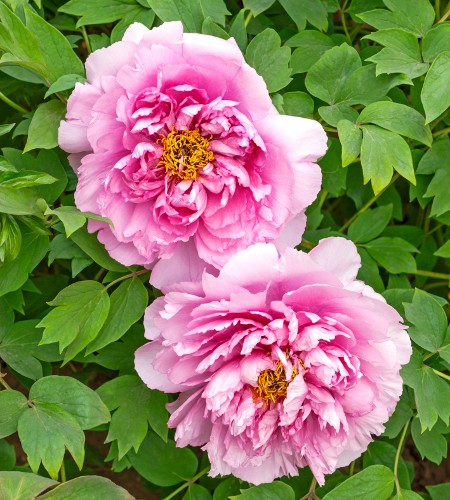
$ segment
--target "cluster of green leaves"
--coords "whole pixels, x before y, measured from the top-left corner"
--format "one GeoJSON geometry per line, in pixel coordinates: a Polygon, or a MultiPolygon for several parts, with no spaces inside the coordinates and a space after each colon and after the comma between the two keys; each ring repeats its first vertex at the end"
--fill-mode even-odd
{"type": "Polygon", "coordinates": [[[0,135],[3,139],[0,160],[0,359],[0,498],[55,498],[125,499],[134,497],[97,473],[107,461],[119,483],[122,471],[134,469],[150,497],[181,498],[203,500],[319,497],[327,500],[364,499],[450,499],[450,483],[427,486],[427,491],[413,492],[414,464],[401,456],[408,436],[424,460],[439,464],[447,455],[450,411],[450,333],[446,313],[450,258],[449,133],[450,26],[448,6],[424,0],[109,0],[0,0],[0,135]],[[415,348],[410,363],[403,368],[404,393],[384,432],[354,464],[329,476],[323,487],[314,489],[311,472],[305,468],[297,478],[284,478],[271,484],[254,487],[232,477],[211,479],[206,476],[209,466],[206,455],[194,450],[177,448],[167,426],[166,395],[146,388],[134,372],[133,353],[144,341],[141,320],[145,307],[159,294],[148,285],[148,271],[116,263],[86,228],[87,219],[100,219],[95,214],[78,212],[72,199],[77,180],[63,152],[57,148],[57,130],[73,86],[85,80],[83,61],[90,52],[118,41],[131,23],[138,21],[149,27],[171,20],[182,20],[186,30],[235,40],[249,63],[263,76],[278,112],[320,120],[329,136],[328,151],[321,161],[324,188],[308,212],[308,226],[301,246],[310,248],[325,236],[342,235],[355,242],[363,264],[359,275],[404,316],[415,348]],[[108,454],[97,451],[88,443],[95,434],[108,444],[108,454]],[[25,452],[28,463],[17,464],[16,451],[25,452]]]}

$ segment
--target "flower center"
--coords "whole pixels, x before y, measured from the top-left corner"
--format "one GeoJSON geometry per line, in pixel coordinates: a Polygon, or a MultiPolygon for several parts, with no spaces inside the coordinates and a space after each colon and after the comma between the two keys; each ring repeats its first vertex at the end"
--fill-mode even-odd
{"type": "Polygon", "coordinates": [[[198,129],[190,130],[178,131],[173,127],[171,131],[165,137],[164,135],[156,141],[162,144],[163,148],[163,153],[156,167],[165,166],[166,173],[177,176],[183,180],[195,180],[197,176],[197,171],[201,169],[214,160],[214,156],[213,152],[209,150],[209,143],[208,139],[201,135],[198,129]]]}
{"type": "Polygon", "coordinates": [[[286,397],[289,383],[296,377],[298,373],[297,369],[294,366],[290,382],[286,381],[286,376],[282,362],[277,360],[275,370],[269,369],[264,370],[259,374],[257,382],[258,386],[252,388],[252,395],[255,402],[262,399],[266,405],[271,401],[275,403],[279,398],[286,397]]]}

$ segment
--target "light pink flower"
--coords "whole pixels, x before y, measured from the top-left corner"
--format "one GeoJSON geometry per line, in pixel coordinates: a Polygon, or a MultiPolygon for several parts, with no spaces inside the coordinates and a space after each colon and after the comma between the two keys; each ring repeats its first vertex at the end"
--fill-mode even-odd
{"type": "Polygon", "coordinates": [[[184,270],[187,278],[197,276],[198,257],[219,269],[233,254],[255,242],[273,241],[281,236],[280,245],[296,245],[305,227],[304,209],[315,200],[321,184],[321,171],[314,162],[326,151],[326,136],[320,124],[312,120],[280,115],[273,106],[264,81],[246,62],[233,39],[227,41],[207,35],[184,33],[181,22],[171,22],[150,30],[138,23],[131,25],[120,42],[94,52],[86,61],[87,83],[77,84],[68,102],[66,121],[62,121],[59,130],[59,144],[66,151],[79,179],[75,195],[76,204],[83,211],[90,211],[111,219],[113,228],[103,222],[89,221],[89,231],[99,230],[98,237],[113,257],[124,264],[149,265],[157,259],[171,259],[170,269],[184,270]]]}
{"type": "Polygon", "coordinates": [[[373,436],[381,433],[402,392],[401,365],[407,363],[411,354],[411,344],[399,315],[382,297],[356,278],[361,261],[353,243],[343,238],[326,238],[308,254],[288,248],[281,257],[273,244],[256,244],[232,257],[216,278],[205,272],[200,282],[188,282],[169,287],[147,310],[145,318],[146,338],[153,340],[136,351],[136,370],[149,387],[169,392],[181,392],[179,398],[169,406],[171,414],[168,426],[175,427],[178,446],[203,445],[211,462],[211,475],[231,474],[253,483],[269,482],[282,475],[297,475],[299,467],[309,466],[320,484],[324,483],[324,475],[350,463],[366,449],[373,436]]]}

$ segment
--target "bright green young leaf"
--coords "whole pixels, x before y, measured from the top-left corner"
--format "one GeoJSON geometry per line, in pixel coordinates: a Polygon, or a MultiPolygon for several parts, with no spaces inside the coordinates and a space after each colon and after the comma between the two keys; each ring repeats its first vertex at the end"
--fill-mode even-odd
{"type": "Polygon", "coordinates": [[[49,243],[48,237],[39,235],[27,229],[22,230],[22,231],[22,244],[17,258],[13,261],[7,262],[0,266],[0,296],[12,291],[16,290],[22,286],[26,281],[29,275],[43,258],[47,252],[49,243]]]}
{"type": "Polygon", "coordinates": [[[49,88],[46,93],[44,97],[45,98],[55,93],[60,92],[74,88],[76,83],[84,83],[87,79],[79,74],[65,74],[58,78],[49,88]]]}
{"type": "Polygon", "coordinates": [[[323,497],[323,500],[387,500],[390,496],[394,487],[394,476],[392,471],[383,465],[373,465],[367,468],[347,479],[323,497]]]}
{"type": "Polygon", "coordinates": [[[0,393],[0,403],[1,409],[0,416],[0,438],[6,437],[16,432],[19,418],[24,411],[28,408],[27,403],[27,399],[21,392],[13,390],[2,390],[0,393]]]}
{"type": "Polygon", "coordinates": [[[416,270],[416,263],[411,253],[417,252],[417,249],[402,238],[394,237],[380,237],[365,244],[365,247],[371,256],[383,267],[391,273],[414,273],[416,270]]]}
{"type": "Polygon", "coordinates": [[[66,112],[66,106],[60,101],[56,99],[40,104],[35,112],[31,121],[28,133],[28,139],[24,151],[25,152],[38,148],[47,149],[52,149],[58,145],[58,130],[60,122],[64,117],[66,112]]]}
{"type": "Polygon", "coordinates": [[[413,184],[416,183],[410,148],[404,139],[397,134],[373,125],[363,125],[363,138],[361,148],[361,163],[363,171],[364,183],[371,181],[373,189],[376,194],[388,185],[392,177],[393,169],[413,184]]]}
{"type": "Polygon", "coordinates": [[[2,213],[0,216],[0,265],[7,261],[12,261],[17,258],[18,254],[19,254],[22,242],[22,235],[18,224],[13,216],[2,213]]]}
{"type": "Polygon", "coordinates": [[[275,481],[268,484],[263,484],[244,490],[238,495],[230,497],[231,500],[294,500],[295,498],[294,490],[288,485],[280,481],[275,481]]]}
{"type": "Polygon", "coordinates": [[[386,205],[373,209],[369,209],[364,212],[349,226],[348,235],[353,242],[358,243],[365,243],[375,238],[381,234],[388,224],[392,215],[392,205],[386,205]]]}
{"type": "Polygon", "coordinates": [[[152,432],[149,432],[141,445],[138,454],[130,450],[128,457],[133,467],[147,480],[159,486],[171,486],[191,479],[194,475],[198,466],[198,460],[194,453],[188,448],[177,448],[172,440],[165,442],[152,432]]]}
{"type": "Polygon", "coordinates": [[[334,47],[336,45],[331,38],[321,32],[313,30],[305,30],[295,35],[286,42],[286,46],[295,48],[292,54],[290,64],[292,68],[292,74],[303,73],[309,70],[319,59],[324,53],[334,47]]]}
{"type": "Polygon", "coordinates": [[[322,31],[326,31],[328,26],[328,13],[323,3],[312,0],[279,0],[280,3],[297,26],[299,31],[304,30],[307,21],[312,25],[322,31]]]}
{"type": "Polygon", "coordinates": [[[266,10],[270,7],[271,7],[275,0],[243,0],[243,4],[245,8],[250,10],[255,17],[266,10]]]}
{"type": "Polygon", "coordinates": [[[11,329],[0,341],[0,356],[9,367],[28,378],[35,380],[43,376],[41,363],[36,358],[37,349],[40,338],[39,333],[36,329],[37,320],[26,320],[15,323],[11,329]]]}
{"type": "Polygon", "coordinates": [[[0,184],[3,186],[7,186],[13,188],[18,189],[40,185],[50,184],[55,183],[57,179],[45,173],[23,170],[19,172],[6,171],[0,173],[0,184]]]}
{"type": "Polygon", "coordinates": [[[422,496],[410,490],[401,488],[400,493],[395,495],[392,500],[422,500],[423,498],[422,496]]]}
{"type": "Polygon", "coordinates": [[[341,46],[332,48],[324,53],[321,57],[310,69],[306,77],[305,83],[306,87],[311,94],[326,102],[331,105],[341,101],[347,81],[352,73],[362,66],[357,50],[343,43],[341,46]]]}
{"type": "Polygon", "coordinates": [[[384,4],[391,10],[377,9],[362,13],[357,16],[365,22],[380,30],[395,28],[401,29],[414,34],[418,37],[423,37],[432,25],[435,17],[434,9],[428,0],[415,0],[413,9],[412,10],[410,0],[383,0],[384,4]]]}
{"type": "Polygon", "coordinates": [[[53,479],[57,479],[59,470],[61,466],[66,448],[70,453],[81,470],[83,464],[85,451],[84,447],[85,437],[75,417],[57,405],[44,403],[37,403],[20,415],[18,426],[19,438],[24,451],[27,455],[28,462],[33,472],[37,473],[41,462],[53,479]]]}
{"type": "Polygon", "coordinates": [[[446,425],[448,425],[450,416],[450,385],[444,380],[434,373],[433,369],[423,363],[421,353],[414,349],[409,363],[402,368],[401,374],[405,384],[414,389],[416,398],[418,412],[418,416],[420,420],[422,433],[427,429],[431,430],[440,417],[446,425]]]}
{"type": "Polygon", "coordinates": [[[73,233],[79,229],[84,225],[86,221],[86,217],[75,207],[67,206],[61,206],[61,207],[54,209],[47,208],[45,211],[45,215],[56,215],[60,219],[64,226],[65,232],[67,237],[70,237],[73,233]]]}
{"type": "Polygon", "coordinates": [[[425,125],[424,119],[422,115],[414,109],[405,105],[386,101],[382,101],[368,105],[361,113],[358,120],[359,123],[371,123],[401,135],[417,140],[428,146],[432,145],[432,135],[429,126],[425,125]]]}
{"type": "Polygon", "coordinates": [[[424,61],[431,63],[439,54],[445,51],[450,51],[450,23],[444,22],[434,26],[433,28],[428,31],[422,42],[422,52],[424,61]]]}
{"type": "Polygon", "coordinates": [[[441,168],[438,169],[430,183],[425,193],[423,194],[424,198],[433,198],[430,216],[439,216],[444,214],[450,210],[450,197],[448,196],[449,190],[447,166],[447,162],[441,165],[441,168]]]}
{"type": "Polygon", "coordinates": [[[429,123],[443,113],[450,105],[450,92],[448,92],[448,76],[450,73],[450,50],[439,54],[432,64],[425,78],[421,94],[421,98],[426,116],[426,123],[429,123]]]}
{"type": "Polygon", "coordinates": [[[290,57],[290,48],[285,46],[281,47],[281,40],[277,32],[271,29],[266,29],[253,38],[249,44],[246,51],[246,58],[248,62],[264,79],[270,93],[276,92],[289,84],[291,80],[290,76],[291,71],[288,65],[290,57]]]}
{"type": "Polygon", "coordinates": [[[167,442],[167,424],[168,414],[165,408],[167,397],[164,393],[150,389],[135,375],[125,375],[109,381],[100,387],[97,392],[110,410],[114,410],[106,442],[117,441],[118,449],[118,459],[122,458],[132,447],[138,453],[141,444],[147,435],[149,425],[163,440],[167,442]],[[129,415],[133,414],[133,427],[129,425],[129,415]]]}
{"type": "Polygon", "coordinates": [[[142,6],[134,0],[90,0],[87,2],[84,0],[71,0],[58,9],[59,11],[67,14],[76,16],[80,18],[77,23],[77,27],[93,24],[97,24],[113,22],[122,18],[130,13],[142,10],[142,6]]]}
{"type": "Polygon", "coordinates": [[[142,282],[137,277],[123,281],[120,285],[111,295],[110,300],[110,311],[106,320],[96,338],[87,346],[86,355],[98,350],[120,338],[129,330],[129,328],[141,318],[148,303],[148,294],[142,282]]]}
{"type": "Polygon", "coordinates": [[[70,413],[75,418],[82,429],[91,429],[109,421],[110,417],[108,410],[96,392],[77,380],[71,377],[59,376],[47,376],[37,381],[31,388],[29,397],[35,404],[54,404],[70,413]]]}
{"type": "Polygon", "coordinates": [[[408,332],[414,342],[425,349],[430,352],[437,352],[443,344],[447,329],[447,318],[443,309],[437,301],[429,294],[417,288],[414,294],[413,300],[411,304],[405,304],[406,319],[413,325],[409,328],[408,332]]]}
{"type": "MultiPolygon", "coordinates": [[[[376,441],[369,444],[367,450],[363,455],[363,467],[366,468],[370,466],[379,464],[387,466],[394,472],[396,457],[396,447],[389,443],[381,441],[376,441]]],[[[404,460],[400,457],[398,461],[397,471],[399,482],[402,487],[409,488],[411,487],[411,482],[409,476],[407,467],[404,460]]]]}
{"type": "Polygon", "coordinates": [[[115,484],[108,478],[97,476],[81,476],[68,481],[57,486],[47,493],[39,497],[39,500],[45,500],[49,499],[56,500],[75,500],[79,499],[100,500],[134,500],[134,498],[123,488],[115,484]]]}
{"type": "Polygon", "coordinates": [[[432,500],[448,500],[448,499],[450,495],[450,482],[446,482],[438,485],[429,486],[425,486],[428,491],[430,495],[432,500]]]}
{"type": "Polygon", "coordinates": [[[431,430],[426,430],[422,432],[420,422],[418,417],[415,417],[412,423],[411,430],[414,442],[423,459],[425,458],[439,465],[447,455],[447,441],[444,435],[446,428],[440,420],[431,430]]]}
{"type": "Polygon", "coordinates": [[[121,272],[124,273],[128,271],[126,267],[120,264],[110,257],[108,253],[98,240],[96,235],[87,232],[86,228],[81,228],[71,235],[71,239],[90,257],[98,264],[102,267],[111,271],[121,272]]]}
{"type": "Polygon", "coordinates": [[[283,107],[285,114],[294,116],[298,116],[308,118],[312,118],[314,109],[314,103],[310,96],[303,92],[295,91],[297,92],[288,92],[283,95],[283,107]]]}
{"type": "Polygon", "coordinates": [[[438,256],[446,258],[450,258],[450,240],[449,240],[436,251],[434,253],[435,256],[438,256]]]}
{"type": "Polygon", "coordinates": [[[88,345],[97,335],[104,323],[108,314],[110,305],[109,297],[104,286],[96,281],[87,280],[74,283],[61,291],[49,305],[54,307],[41,321],[38,326],[45,328],[41,342],[45,344],[58,342],[61,352],[67,348],[64,355],[65,363],[71,359],[88,345]]]}
{"type": "Polygon", "coordinates": [[[352,163],[359,157],[361,148],[362,136],[362,132],[360,128],[349,120],[340,120],[337,124],[338,133],[342,148],[342,166],[345,167],[352,163]]]}
{"type": "Polygon", "coordinates": [[[6,124],[0,125],[0,136],[6,135],[8,133],[13,129],[16,124],[14,123],[9,123],[11,124],[6,124]]]}
{"type": "Polygon", "coordinates": [[[0,212],[1,212],[13,215],[30,215],[40,213],[36,203],[38,197],[35,191],[27,188],[19,189],[6,185],[0,185],[0,212]]]}
{"type": "Polygon", "coordinates": [[[58,483],[54,480],[26,472],[12,471],[0,471],[0,498],[7,500],[11,499],[18,500],[28,500],[36,498],[41,493],[50,487],[58,483]]]}

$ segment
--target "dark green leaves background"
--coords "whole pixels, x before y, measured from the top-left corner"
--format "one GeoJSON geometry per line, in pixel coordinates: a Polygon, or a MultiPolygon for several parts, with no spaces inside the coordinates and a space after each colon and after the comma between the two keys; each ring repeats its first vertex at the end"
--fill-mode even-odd
{"type": "Polygon", "coordinates": [[[450,483],[429,484],[419,476],[424,467],[437,467],[447,455],[450,411],[450,332],[447,315],[450,253],[449,113],[450,37],[449,6],[440,0],[151,0],[0,0],[0,359],[0,498],[28,500],[32,498],[128,499],[132,498],[241,499],[276,499],[321,498],[325,500],[450,499],[450,483]],[[278,112],[319,120],[329,135],[328,152],[320,161],[324,183],[317,201],[308,209],[308,226],[300,247],[308,250],[325,236],[341,235],[355,241],[363,263],[359,275],[404,316],[415,349],[410,362],[402,371],[405,384],[403,395],[383,435],[376,439],[359,460],[329,476],[324,487],[315,487],[310,471],[303,468],[298,476],[255,487],[231,477],[210,479],[207,457],[198,450],[176,448],[167,426],[167,395],[147,389],[133,370],[133,353],[143,342],[142,317],[146,306],[160,293],[148,285],[149,272],[135,267],[127,268],[111,259],[97,239],[86,231],[86,220],[98,216],[77,211],[73,200],[76,178],[57,142],[57,129],[73,85],[85,81],[83,62],[90,52],[120,40],[127,27],[136,20],[150,27],[180,19],[188,31],[235,39],[247,60],[264,78],[278,112]]]}

